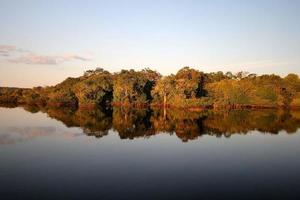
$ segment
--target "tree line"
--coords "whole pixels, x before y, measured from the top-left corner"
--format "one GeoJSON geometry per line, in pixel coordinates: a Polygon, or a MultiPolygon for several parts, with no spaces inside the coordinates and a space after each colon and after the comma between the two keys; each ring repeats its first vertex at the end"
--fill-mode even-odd
{"type": "Polygon", "coordinates": [[[101,68],[86,71],[82,76],[75,78],[68,78],[62,82],[54,86],[42,87],[35,87],[31,89],[13,88],[0,88],[0,102],[38,105],[59,107],[70,106],[89,107],[113,105],[114,106],[125,106],[142,107],[146,106],[187,108],[191,109],[214,108],[239,108],[243,107],[250,108],[281,107],[300,107],[300,80],[297,74],[289,74],[283,78],[275,74],[265,75],[258,75],[245,72],[239,72],[235,74],[228,72],[215,72],[207,73],[188,67],[184,67],[175,74],[164,76],[157,72],[148,68],[138,71],[132,70],[122,70],[119,72],[111,73],[101,68]]]}

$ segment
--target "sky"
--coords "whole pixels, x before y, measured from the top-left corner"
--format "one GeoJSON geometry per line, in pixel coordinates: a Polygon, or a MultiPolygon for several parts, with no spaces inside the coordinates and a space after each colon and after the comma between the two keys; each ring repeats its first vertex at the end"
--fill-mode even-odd
{"type": "Polygon", "coordinates": [[[85,70],[101,67],[112,72],[122,69],[133,69],[138,70],[149,67],[165,75],[175,73],[184,66],[189,66],[204,72],[221,71],[246,71],[259,74],[277,74],[284,76],[290,73],[300,74],[300,0],[294,0],[196,0],[118,0],[97,1],[87,0],[35,0],[0,0],[0,86],[6,86],[27,87],[53,85],[58,83],[68,77],[76,77],[82,75],[85,70]]]}

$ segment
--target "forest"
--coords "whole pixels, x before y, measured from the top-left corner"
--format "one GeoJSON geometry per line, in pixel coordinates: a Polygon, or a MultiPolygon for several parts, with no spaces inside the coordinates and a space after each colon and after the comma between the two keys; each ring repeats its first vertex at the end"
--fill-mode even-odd
{"type": "Polygon", "coordinates": [[[273,74],[267,75],[258,75],[245,72],[240,72],[236,73],[228,72],[224,73],[220,71],[207,73],[188,67],[184,67],[174,74],[163,76],[158,72],[148,68],[138,71],[132,70],[122,70],[119,72],[111,73],[101,68],[86,71],[82,76],[75,78],[68,78],[62,82],[54,86],[27,88],[0,87],[0,103],[26,104],[53,107],[69,107],[90,108],[112,106],[134,107],[138,108],[150,106],[160,108],[184,108],[192,110],[227,108],[225,109],[240,108],[300,108],[300,80],[298,75],[291,73],[284,77],[273,74]]]}

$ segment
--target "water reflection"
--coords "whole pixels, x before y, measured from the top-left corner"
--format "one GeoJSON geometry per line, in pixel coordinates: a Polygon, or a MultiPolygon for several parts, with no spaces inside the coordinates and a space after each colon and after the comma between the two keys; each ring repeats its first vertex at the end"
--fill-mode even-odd
{"type": "MultiPolygon", "coordinates": [[[[31,106],[24,106],[24,110],[35,113],[40,111],[46,113],[50,117],[62,122],[68,127],[80,127],[87,136],[93,136],[97,138],[103,137],[109,134],[109,130],[113,130],[118,133],[121,139],[132,139],[142,137],[147,138],[157,134],[174,134],[184,142],[196,139],[204,135],[212,135],[218,137],[229,137],[234,134],[247,134],[254,130],[256,130],[263,134],[277,134],[281,131],[285,131],[289,134],[295,133],[300,126],[300,111],[276,110],[236,110],[216,111],[210,110],[199,112],[188,112],[180,110],[169,110],[165,111],[161,110],[143,109],[115,108],[88,110],[57,109],[42,107],[42,108],[31,106]]],[[[25,135],[35,135],[26,133],[25,135]]],[[[41,132],[34,130],[34,132],[41,132]]]]}
{"type": "Polygon", "coordinates": [[[125,196],[129,199],[164,199],[217,199],[256,199],[299,199],[300,175],[299,144],[300,134],[288,135],[294,133],[299,133],[300,119],[300,111],[266,110],[252,111],[246,110],[187,112],[180,110],[162,110],[118,108],[109,109],[87,110],[57,109],[42,107],[26,106],[22,108],[0,108],[0,183],[3,199],[21,199],[103,199],[121,199],[125,196]],[[135,138],[151,138],[148,140],[135,138]],[[204,137],[210,134],[214,137],[204,137]]]}

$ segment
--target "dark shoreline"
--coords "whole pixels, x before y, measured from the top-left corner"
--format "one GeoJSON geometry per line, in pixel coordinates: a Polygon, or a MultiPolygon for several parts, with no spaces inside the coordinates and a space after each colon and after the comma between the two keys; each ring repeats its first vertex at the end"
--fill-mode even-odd
{"type": "Polygon", "coordinates": [[[36,103],[30,104],[26,103],[4,102],[0,102],[0,107],[21,107],[26,106],[41,107],[39,108],[46,107],[60,109],[65,109],[69,108],[71,109],[92,110],[102,108],[107,108],[114,107],[118,108],[137,109],[153,109],[162,110],[166,109],[175,110],[180,110],[192,112],[197,112],[209,110],[300,110],[300,106],[280,106],[260,105],[238,104],[234,104],[222,106],[206,105],[208,106],[189,106],[189,107],[169,105],[164,106],[163,104],[145,104],[147,103],[139,104],[131,104],[113,103],[104,105],[92,104],[94,103],[88,104],[81,104],[81,105],[69,103],[63,103],[59,102],[55,103],[51,102],[52,103],[36,103]]]}

